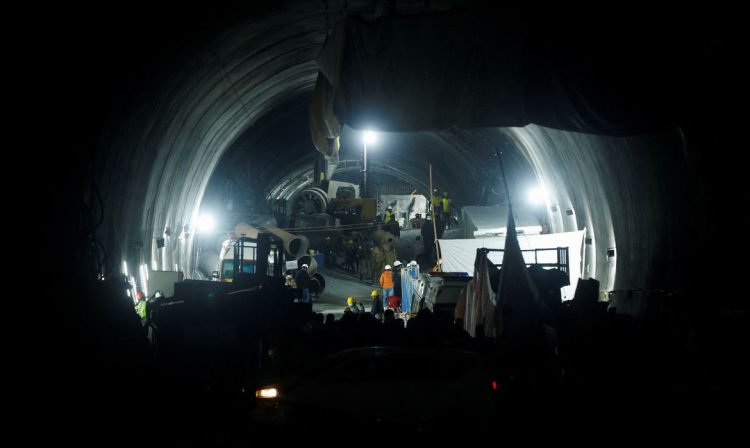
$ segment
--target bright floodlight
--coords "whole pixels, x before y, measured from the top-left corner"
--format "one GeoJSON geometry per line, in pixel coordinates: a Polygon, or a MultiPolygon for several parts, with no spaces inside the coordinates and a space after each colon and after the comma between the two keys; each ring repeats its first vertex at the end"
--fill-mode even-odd
{"type": "Polygon", "coordinates": [[[532,188],[529,192],[528,197],[531,204],[536,205],[542,205],[546,203],[547,195],[544,189],[540,187],[535,187],[537,188],[532,188]]]}
{"type": "Polygon", "coordinates": [[[376,141],[377,135],[374,131],[367,130],[364,133],[363,139],[366,144],[374,143],[376,141]]]}
{"type": "Polygon", "coordinates": [[[198,227],[200,232],[212,232],[215,226],[215,221],[213,216],[207,215],[203,215],[199,218],[198,227]]]}

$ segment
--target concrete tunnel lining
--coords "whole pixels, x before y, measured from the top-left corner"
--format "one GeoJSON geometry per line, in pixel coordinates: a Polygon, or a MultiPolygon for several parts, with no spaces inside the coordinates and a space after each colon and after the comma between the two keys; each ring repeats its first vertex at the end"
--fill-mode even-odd
{"type": "MultiPolygon", "coordinates": [[[[112,117],[111,133],[100,141],[100,188],[108,193],[107,222],[101,236],[114,258],[138,261],[133,242],[144,244],[146,255],[155,253],[155,239],[168,227],[176,240],[162,262],[165,269],[177,264],[187,271],[194,261],[191,257],[192,232],[180,241],[180,229],[195,221],[208,180],[225,151],[261,118],[292,98],[311,92],[318,72],[314,60],[326,34],[326,12],[302,6],[250,20],[206,43],[174,68],[170,76],[152,84],[140,97],[141,104],[112,117]]],[[[653,259],[667,250],[670,259],[679,259],[674,241],[665,241],[665,231],[654,231],[656,225],[677,225],[659,209],[669,202],[666,193],[645,199],[643,191],[664,191],[654,170],[649,170],[650,137],[607,138],[529,126],[504,130],[524,152],[538,177],[554,192],[553,202],[558,211],[549,213],[554,232],[586,227],[592,240],[585,272],[602,280],[602,289],[656,287],[664,280],[648,278],[653,259]],[[624,179],[629,174],[636,177],[644,183],[615,183],[610,179],[624,179]],[[607,258],[608,248],[617,248],[616,262],[607,258]],[[631,208],[634,213],[619,211],[619,207],[631,208]],[[643,207],[632,209],[634,202],[643,207]]],[[[440,133],[431,134],[436,146],[465,156],[474,149],[469,142],[458,142],[440,133]]],[[[461,162],[471,169],[471,159],[460,157],[461,162]]],[[[471,192],[458,193],[469,199],[471,192]]]]}
{"type": "MultiPolygon", "coordinates": [[[[189,387],[183,379],[214,377],[216,363],[202,364],[205,374],[174,376],[164,352],[150,352],[141,337],[142,325],[117,280],[122,259],[127,259],[132,273],[136,264],[153,257],[156,237],[171,229],[168,269],[176,262],[186,270],[196,242],[190,236],[181,242],[179,228],[197,214],[232,147],[262,130],[263,122],[280,117],[299,99],[310,96],[316,79],[315,57],[328,29],[347,13],[341,5],[371,2],[262,0],[227,6],[218,4],[185,6],[123,4],[91,9],[90,5],[35,5],[28,16],[10,14],[19,30],[8,43],[12,54],[10,88],[29,108],[14,116],[27,124],[9,133],[26,141],[8,148],[11,169],[5,183],[11,200],[6,223],[13,254],[22,253],[18,301],[25,330],[19,356],[25,402],[50,408],[51,432],[57,440],[67,435],[79,442],[116,436],[142,443],[145,433],[123,429],[144,397],[166,409],[160,425],[145,425],[148,440],[222,443],[210,427],[237,416],[244,434],[247,418],[235,411],[235,400],[204,401],[222,388],[189,387]],[[29,160],[17,165],[11,151],[29,160]],[[14,83],[15,72],[32,82],[14,83]],[[80,403],[71,415],[69,403],[80,403]]],[[[591,244],[586,245],[587,274],[601,280],[601,289],[665,288],[667,293],[620,295],[616,314],[606,314],[607,323],[637,315],[624,339],[580,335],[591,362],[611,368],[591,370],[588,399],[555,394],[554,404],[582,409],[558,425],[562,429],[582,423],[581,417],[606,408],[624,417],[624,428],[614,428],[610,413],[602,413],[600,430],[653,433],[652,428],[688,427],[684,422],[697,422],[702,429],[726,417],[717,428],[737,427],[733,404],[747,392],[747,368],[742,356],[747,328],[748,299],[736,287],[744,279],[733,240],[742,239],[745,172],[738,110],[745,81],[737,67],[743,49],[732,35],[742,15],[698,5],[700,20],[684,21],[683,4],[654,19],[653,8],[636,11],[651,21],[664,19],[664,35],[686,29],[694,33],[677,35],[692,50],[681,53],[690,68],[680,77],[690,102],[676,128],[627,137],[599,137],[530,125],[523,128],[446,129],[401,135],[401,143],[421,141],[441,156],[438,173],[470,172],[484,181],[478,186],[463,178],[448,186],[464,204],[494,202],[502,192],[487,185],[499,181],[493,147],[519,155],[553,194],[547,212],[555,230],[587,227],[591,244]]],[[[271,144],[256,144],[256,151],[315,157],[305,119],[287,152],[271,144]]],[[[626,10],[594,17],[588,9],[586,17],[598,31],[626,10]]],[[[558,29],[575,30],[583,40],[591,27],[561,19],[558,29]]],[[[422,154],[422,146],[412,155],[392,159],[396,166],[410,164],[422,154]]],[[[285,179],[309,168],[295,165],[277,175],[285,179]]],[[[255,163],[274,170],[277,162],[252,155],[255,163]]],[[[527,15],[529,22],[546,13],[542,8],[527,15]]],[[[406,172],[421,180],[426,168],[406,172]]],[[[272,189],[280,183],[269,178],[263,188],[272,189]]],[[[333,310],[341,312],[340,300],[331,298],[333,310]]],[[[260,440],[254,430],[243,442],[260,440]]],[[[384,8],[400,2],[373,2],[384,8]]],[[[347,285],[332,295],[349,294],[347,285]]],[[[604,325],[607,334],[619,325],[604,325]]]]}

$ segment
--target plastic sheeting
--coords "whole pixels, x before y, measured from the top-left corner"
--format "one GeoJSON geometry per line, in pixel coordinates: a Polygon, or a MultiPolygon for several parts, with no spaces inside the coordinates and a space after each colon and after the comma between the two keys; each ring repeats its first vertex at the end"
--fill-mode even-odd
{"type": "MultiPolygon", "coordinates": [[[[568,300],[573,298],[577,282],[581,275],[582,253],[583,240],[586,230],[581,231],[538,235],[518,235],[518,242],[522,250],[547,248],[568,247],[570,274],[570,285],[562,288],[563,300],[568,300]]],[[[492,237],[494,238],[470,239],[439,240],[442,258],[442,271],[447,272],[466,272],[470,274],[474,272],[474,266],[478,249],[482,248],[495,249],[504,249],[506,237],[492,237]]],[[[553,263],[557,261],[555,251],[538,252],[538,263],[553,263]]],[[[496,264],[501,264],[503,259],[503,252],[490,252],[488,256],[491,261],[496,264]]],[[[533,252],[523,252],[526,263],[535,263],[533,252]]]]}
{"type": "Polygon", "coordinates": [[[423,218],[426,216],[427,204],[427,199],[422,195],[414,195],[381,195],[380,198],[383,210],[379,210],[379,212],[384,212],[385,207],[391,206],[397,217],[401,218],[404,214],[406,222],[415,217],[418,212],[423,218]]]}
{"type": "Polygon", "coordinates": [[[311,128],[317,148],[328,156],[333,152],[331,141],[340,135],[340,127],[345,124],[358,129],[369,127],[398,132],[459,128],[524,126],[531,123],[557,129],[611,135],[631,135],[672,124],[668,119],[679,101],[685,102],[683,91],[674,80],[681,80],[689,65],[658,41],[658,28],[634,30],[626,20],[618,28],[611,20],[600,25],[587,22],[580,30],[556,18],[547,23],[502,5],[489,3],[478,7],[463,8],[443,13],[383,17],[370,22],[351,15],[330,34],[317,60],[320,71],[311,107],[311,128]],[[597,39],[591,39],[593,26],[598,31],[597,39]]]}
{"type": "Polygon", "coordinates": [[[485,336],[493,338],[499,336],[496,315],[497,315],[498,299],[497,294],[492,289],[490,282],[491,275],[490,271],[498,271],[486,257],[477,257],[476,262],[476,269],[472,270],[473,278],[466,284],[465,293],[461,297],[456,307],[455,317],[464,320],[464,329],[473,337],[477,336],[476,331],[478,324],[485,328],[485,336]]]}
{"type": "MultiPolygon", "coordinates": [[[[462,209],[462,219],[464,223],[464,238],[472,238],[481,237],[486,234],[503,234],[507,233],[508,212],[508,206],[464,206],[462,209]]],[[[514,212],[518,221],[516,228],[517,233],[528,234],[533,233],[540,234],[542,229],[539,221],[529,209],[514,207],[514,212]]]]}
{"type": "Polygon", "coordinates": [[[402,311],[406,313],[410,312],[412,304],[412,300],[415,289],[414,285],[419,276],[419,265],[406,266],[402,271],[401,279],[402,285],[402,311]]]}

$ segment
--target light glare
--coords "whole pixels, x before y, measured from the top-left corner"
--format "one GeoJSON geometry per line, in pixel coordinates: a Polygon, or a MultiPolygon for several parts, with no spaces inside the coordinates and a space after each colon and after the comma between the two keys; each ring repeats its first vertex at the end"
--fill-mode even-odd
{"type": "Polygon", "coordinates": [[[274,398],[278,397],[278,390],[275,388],[263,388],[265,389],[260,389],[256,391],[256,397],[259,398],[274,398]]]}
{"type": "Polygon", "coordinates": [[[546,191],[542,187],[532,188],[529,192],[528,197],[531,204],[536,205],[541,205],[546,203],[547,197],[546,191]]]}
{"type": "Polygon", "coordinates": [[[366,144],[374,143],[377,139],[377,135],[374,131],[368,130],[364,132],[364,134],[363,139],[366,144]]]}
{"type": "Polygon", "coordinates": [[[215,225],[215,221],[212,215],[202,215],[199,219],[198,227],[200,232],[210,232],[214,230],[215,225]]]}

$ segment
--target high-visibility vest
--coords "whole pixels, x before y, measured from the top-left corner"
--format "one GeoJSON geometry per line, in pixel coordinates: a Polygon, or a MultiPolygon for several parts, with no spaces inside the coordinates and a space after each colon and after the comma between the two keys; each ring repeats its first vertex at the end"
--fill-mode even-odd
{"type": "Polygon", "coordinates": [[[385,223],[391,222],[393,219],[393,212],[389,210],[386,210],[384,220],[385,223]]]}
{"type": "Polygon", "coordinates": [[[444,198],[442,199],[443,211],[450,213],[452,209],[452,199],[448,198],[444,198]]]}
{"type": "Polygon", "coordinates": [[[434,208],[441,208],[442,206],[442,199],[438,196],[432,196],[432,203],[434,208]]]}
{"type": "Polygon", "coordinates": [[[140,318],[141,320],[142,325],[146,325],[148,320],[147,317],[147,305],[146,300],[140,300],[139,302],[135,304],[135,308],[136,312],[140,318]]]}

